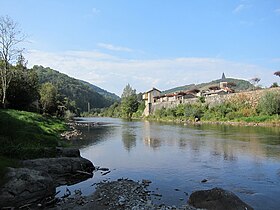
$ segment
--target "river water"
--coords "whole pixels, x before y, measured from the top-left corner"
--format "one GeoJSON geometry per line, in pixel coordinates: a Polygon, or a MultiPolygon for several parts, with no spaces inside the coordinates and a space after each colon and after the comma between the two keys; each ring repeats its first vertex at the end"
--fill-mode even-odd
{"type": "Polygon", "coordinates": [[[218,187],[234,192],[244,201],[256,209],[280,209],[280,127],[251,127],[216,125],[200,125],[194,126],[143,121],[128,121],[110,118],[81,118],[80,120],[91,122],[101,122],[106,124],[94,127],[80,128],[83,132],[82,139],[73,140],[73,144],[80,148],[82,156],[92,161],[94,165],[109,168],[111,172],[103,176],[100,172],[96,172],[92,178],[80,183],[71,186],[62,186],[57,189],[63,193],[67,187],[71,190],[80,189],[85,196],[91,194],[95,189],[93,184],[103,180],[115,180],[119,178],[129,178],[135,180],[147,179],[152,181],[149,189],[162,196],[153,196],[154,203],[180,206],[186,203],[188,197],[193,191],[218,187]],[[208,182],[201,182],[204,178],[208,182]]]}

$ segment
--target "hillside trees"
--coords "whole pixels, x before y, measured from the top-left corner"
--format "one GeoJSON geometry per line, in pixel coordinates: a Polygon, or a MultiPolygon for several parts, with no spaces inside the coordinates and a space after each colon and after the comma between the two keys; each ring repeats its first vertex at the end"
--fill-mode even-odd
{"type": "Polygon", "coordinates": [[[70,77],[48,67],[38,66],[36,64],[33,68],[38,75],[40,85],[45,83],[49,82],[55,85],[59,94],[59,101],[63,104],[64,98],[68,98],[69,101],[74,101],[77,108],[82,112],[88,111],[88,102],[91,108],[102,108],[107,107],[113,104],[113,99],[109,100],[95,91],[90,85],[90,84],[70,77]]]}
{"type": "Polygon", "coordinates": [[[9,87],[7,91],[7,100],[9,103],[9,108],[12,108],[22,110],[28,110],[31,104],[39,99],[39,86],[38,79],[37,75],[35,71],[26,67],[27,63],[22,55],[20,55],[17,62],[16,66],[13,66],[14,71],[14,75],[10,83],[9,87]]]}
{"type": "Polygon", "coordinates": [[[7,91],[9,87],[11,81],[14,75],[14,69],[12,65],[16,60],[20,53],[24,50],[18,47],[20,43],[24,41],[25,37],[18,28],[18,24],[11,19],[11,18],[7,16],[5,17],[0,17],[0,68],[1,90],[1,101],[2,105],[5,109],[7,101],[7,91]]]}

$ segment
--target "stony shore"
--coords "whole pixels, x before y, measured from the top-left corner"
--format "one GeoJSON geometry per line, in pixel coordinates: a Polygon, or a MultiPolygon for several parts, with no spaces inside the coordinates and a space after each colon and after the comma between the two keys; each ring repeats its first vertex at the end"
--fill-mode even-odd
{"type": "Polygon", "coordinates": [[[147,188],[151,182],[149,180],[135,181],[127,179],[118,179],[118,180],[109,182],[105,181],[97,184],[96,191],[90,196],[83,196],[79,190],[75,191],[74,195],[70,195],[60,200],[53,209],[54,210],[78,209],[87,210],[95,209],[96,210],[114,210],[118,209],[123,210],[192,210],[200,209],[221,210],[227,209],[228,210],[250,210],[254,209],[242,201],[233,193],[219,188],[214,188],[210,190],[206,190],[193,192],[190,196],[188,203],[182,206],[170,206],[163,204],[158,205],[153,203],[151,198],[152,192],[147,188]]]}
{"type": "MultiPolygon", "coordinates": [[[[168,210],[173,209],[184,210],[207,209],[219,210],[226,209],[250,210],[254,209],[242,201],[235,195],[231,192],[218,188],[194,192],[190,195],[188,203],[183,206],[168,206],[164,204],[159,205],[152,203],[152,192],[148,190],[149,184],[152,182],[148,180],[136,181],[125,179],[120,179],[113,181],[105,181],[96,184],[96,190],[91,196],[83,196],[80,190],[75,190],[72,195],[70,191],[60,198],[55,197],[56,187],[62,185],[71,185],[89,178],[93,176],[94,170],[102,170],[96,167],[88,160],[81,157],[79,150],[68,148],[57,148],[57,157],[53,158],[45,158],[22,161],[22,168],[9,168],[5,179],[8,180],[0,190],[0,209],[51,209],[55,210],[66,209],[80,209],[111,210],[115,209],[126,210],[157,210],[168,210]]],[[[63,137],[70,139],[75,136],[80,135],[80,131],[76,130],[77,123],[71,123],[72,131],[70,131],[63,137]]],[[[81,126],[95,126],[98,124],[92,123],[81,123],[81,126]]]]}
{"type": "Polygon", "coordinates": [[[57,157],[53,158],[42,158],[22,161],[19,168],[8,168],[8,171],[5,176],[6,183],[0,188],[0,209],[5,208],[11,209],[12,208],[26,207],[31,208],[39,204],[43,207],[46,207],[55,202],[55,191],[57,186],[68,184],[69,185],[79,182],[93,176],[94,165],[90,161],[80,156],[79,150],[67,148],[57,148],[57,157]]]}

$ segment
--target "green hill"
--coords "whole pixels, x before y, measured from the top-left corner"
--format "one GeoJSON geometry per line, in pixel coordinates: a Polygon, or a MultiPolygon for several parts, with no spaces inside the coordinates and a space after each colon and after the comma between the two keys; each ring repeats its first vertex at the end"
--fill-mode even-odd
{"type": "MultiPolygon", "coordinates": [[[[176,92],[179,91],[183,91],[195,89],[203,90],[207,90],[209,87],[214,86],[219,86],[219,84],[221,81],[221,79],[219,79],[207,83],[195,84],[191,84],[177,87],[167,90],[163,91],[163,94],[176,92]]],[[[248,81],[239,79],[227,78],[222,81],[224,81],[230,83],[234,83],[236,86],[232,88],[236,91],[234,92],[239,92],[253,89],[254,86],[248,81]]]]}
{"type": "Polygon", "coordinates": [[[114,102],[118,100],[118,96],[115,95],[95,86],[83,81],[70,77],[67,75],[59,72],[48,67],[44,68],[43,66],[39,66],[35,65],[33,68],[37,73],[39,79],[39,83],[42,84],[48,82],[50,82],[57,87],[59,95],[66,97],[72,101],[75,101],[76,105],[82,112],[88,110],[88,102],[91,108],[100,108],[107,107],[114,103],[114,102]]]}
{"type": "Polygon", "coordinates": [[[79,81],[87,85],[92,88],[92,89],[98,93],[103,96],[110,101],[114,102],[116,101],[120,101],[120,97],[113,93],[111,93],[99,87],[87,82],[81,80],[79,81]]]}

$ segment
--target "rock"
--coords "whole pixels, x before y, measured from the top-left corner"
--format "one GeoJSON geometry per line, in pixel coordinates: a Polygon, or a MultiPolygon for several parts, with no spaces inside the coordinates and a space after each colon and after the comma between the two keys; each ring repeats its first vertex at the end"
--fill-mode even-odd
{"type": "Polygon", "coordinates": [[[211,210],[225,210],[223,209],[232,210],[252,210],[253,208],[247,204],[245,203],[238,197],[233,193],[229,191],[224,190],[220,188],[214,188],[210,190],[204,190],[193,192],[190,196],[188,203],[193,206],[197,208],[203,208],[211,210]]]}
{"type": "Polygon", "coordinates": [[[60,157],[80,157],[80,153],[79,149],[70,148],[66,148],[58,147],[56,148],[57,152],[57,156],[60,157]]]}
{"type": "Polygon", "coordinates": [[[42,200],[43,199],[54,194],[55,192],[55,187],[52,178],[46,173],[30,169],[24,168],[8,168],[8,171],[4,178],[8,180],[1,188],[0,193],[0,208],[7,206],[19,207],[26,204],[26,202],[30,203],[42,200]]]}
{"type": "Polygon", "coordinates": [[[205,183],[209,180],[205,179],[204,179],[200,182],[203,183],[205,183]]]}
{"type": "Polygon", "coordinates": [[[23,166],[27,168],[36,170],[44,172],[49,174],[53,179],[56,186],[58,186],[62,184],[73,184],[90,177],[89,175],[93,176],[92,175],[94,168],[93,164],[88,160],[84,158],[80,157],[62,157],[58,158],[49,158],[35,159],[22,161],[23,166]],[[86,173],[81,173],[81,172],[85,172],[86,173]]]}

